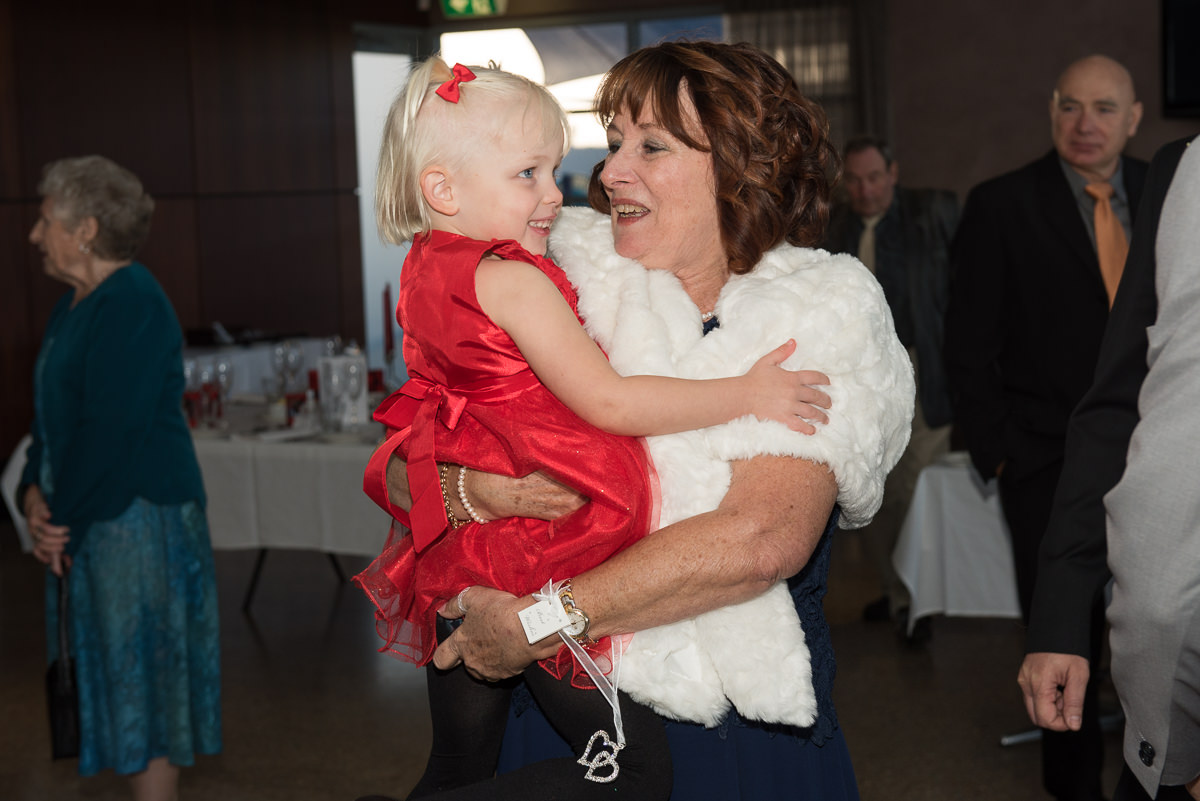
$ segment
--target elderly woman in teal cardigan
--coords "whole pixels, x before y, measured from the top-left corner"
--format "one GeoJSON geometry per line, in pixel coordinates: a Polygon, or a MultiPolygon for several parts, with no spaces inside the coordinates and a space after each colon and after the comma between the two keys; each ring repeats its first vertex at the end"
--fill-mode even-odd
{"type": "MultiPolygon", "coordinates": [[[[135,175],[101,156],[60,160],[47,165],[39,190],[44,200],[29,239],[43,252],[46,275],[69,285],[50,316],[35,367],[33,439],[17,496],[33,537],[35,557],[47,564],[47,632],[58,631],[58,577],[69,571],[69,645],[76,663],[81,731],[79,773],[88,776],[109,768],[130,777],[134,800],[176,799],[179,767],[193,765],[195,753],[212,754],[221,749],[218,621],[216,587],[201,475],[181,406],[183,388],[181,328],[168,298],[146,267],[132,260],[147,236],[154,203],[135,175]]],[[[51,660],[57,656],[57,636],[47,636],[51,660]]]]}

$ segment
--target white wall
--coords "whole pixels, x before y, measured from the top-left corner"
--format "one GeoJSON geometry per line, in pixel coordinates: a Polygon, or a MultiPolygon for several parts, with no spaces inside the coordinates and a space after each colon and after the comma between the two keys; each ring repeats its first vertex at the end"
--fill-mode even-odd
{"type": "Polygon", "coordinates": [[[392,370],[384,374],[390,390],[407,379],[400,353],[402,334],[394,319],[394,305],[397,299],[400,271],[407,248],[383,244],[378,235],[375,222],[374,200],[376,168],[383,127],[390,104],[404,83],[412,60],[408,55],[355,52],[353,56],[353,70],[361,236],[363,265],[364,323],[367,341],[363,343],[370,368],[385,367],[383,340],[384,325],[383,294],[385,285],[391,284],[392,307],[386,318],[396,337],[396,358],[392,370]]]}

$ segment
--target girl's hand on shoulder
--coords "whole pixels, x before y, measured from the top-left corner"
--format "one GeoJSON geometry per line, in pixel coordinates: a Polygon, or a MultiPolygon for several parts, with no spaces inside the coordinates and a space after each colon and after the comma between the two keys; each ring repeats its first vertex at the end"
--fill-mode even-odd
{"type": "Polygon", "coordinates": [[[831,383],[825,374],[811,370],[792,371],[781,367],[782,363],[794,353],[797,343],[791,339],[758,360],[743,377],[747,386],[748,412],[763,420],[769,419],[783,423],[793,430],[806,434],[816,433],[816,423],[824,424],[828,422],[828,417],[824,410],[830,408],[831,400],[828,394],[817,387],[831,383]]]}

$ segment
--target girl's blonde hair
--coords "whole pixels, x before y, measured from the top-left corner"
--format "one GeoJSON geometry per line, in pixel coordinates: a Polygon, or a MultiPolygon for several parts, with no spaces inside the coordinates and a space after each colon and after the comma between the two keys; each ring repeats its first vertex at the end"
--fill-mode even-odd
{"type": "Polygon", "coordinates": [[[431,217],[420,186],[420,175],[427,167],[439,163],[451,168],[461,166],[478,145],[496,141],[505,131],[513,113],[540,114],[546,139],[562,133],[564,156],[569,148],[569,130],[565,113],[546,88],[526,78],[494,67],[470,67],[476,79],[459,83],[459,102],[450,102],[435,94],[437,89],[454,75],[440,56],[434,56],[413,68],[405,85],[391,105],[383,132],[376,183],[376,220],[381,240],[399,245],[431,229],[431,217]]]}

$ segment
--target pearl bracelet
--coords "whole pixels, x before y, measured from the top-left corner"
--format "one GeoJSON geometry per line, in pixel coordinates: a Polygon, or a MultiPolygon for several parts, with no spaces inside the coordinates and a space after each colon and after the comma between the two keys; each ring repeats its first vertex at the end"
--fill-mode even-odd
{"type": "Polygon", "coordinates": [[[465,478],[468,468],[462,465],[458,474],[457,483],[458,497],[469,517],[475,522],[481,524],[489,522],[478,514],[468,499],[465,489],[465,478]]]}

